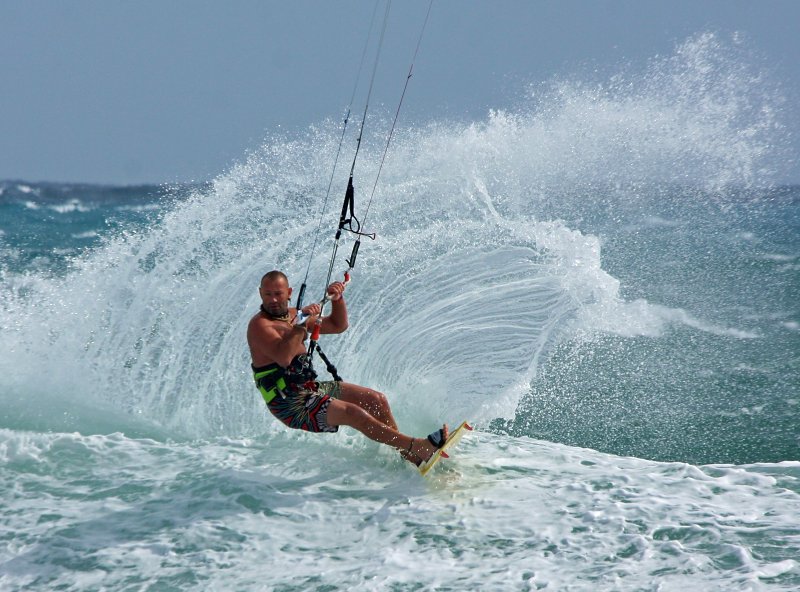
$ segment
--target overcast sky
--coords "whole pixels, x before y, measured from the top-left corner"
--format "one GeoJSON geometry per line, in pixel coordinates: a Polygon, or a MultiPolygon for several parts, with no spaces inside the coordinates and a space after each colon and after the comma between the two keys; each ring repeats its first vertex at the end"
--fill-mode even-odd
{"type": "MultiPolygon", "coordinates": [[[[0,179],[113,183],[166,182],[210,179],[223,172],[274,131],[302,129],[327,118],[340,119],[350,95],[375,4],[373,0],[229,0],[223,1],[153,0],[1,0],[0,13],[0,179]]],[[[489,109],[514,107],[527,85],[584,72],[612,73],[623,64],[644,64],[656,55],[670,55],[676,44],[699,32],[743,33],[780,83],[788,100],[783,120],[794,133],[794,154],[800,154],[800,0],[537,1],[533,0],[435,0],[400,121],[407,123],[432,119],[484,120],[489,109]]],[[[372,103],[395,107],[429,0],[394,0],[372,103]]],[[[794,164],[785,181],[800,182],[800,164],[794,164]]]]}

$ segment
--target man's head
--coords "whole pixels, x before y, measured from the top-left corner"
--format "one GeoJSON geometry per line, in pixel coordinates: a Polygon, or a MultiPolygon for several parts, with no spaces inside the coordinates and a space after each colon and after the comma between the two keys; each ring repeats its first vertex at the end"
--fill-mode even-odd
{"type": "Polygon", "coordinates": [[[288,314],[289,306],[292,290],[289,286],[287,275],[280,271],[274,270],[265,274],[262,278],[260,283],[259,292],[264,307],[269,314],[275,316],[282,316],[288,314]]]}

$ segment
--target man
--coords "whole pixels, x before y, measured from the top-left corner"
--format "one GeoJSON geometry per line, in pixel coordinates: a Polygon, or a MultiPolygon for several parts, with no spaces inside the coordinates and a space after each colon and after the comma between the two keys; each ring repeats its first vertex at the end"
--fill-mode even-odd
{"type": "MultiPolygon", "coordinates": [[[[412,438],[399,432],[386,398],[381,392],[346,382],[318,381],[306,355],[307,347],[304,343],[309,329],[313,327],[321,312],[319,303],[304,307],[301,312],[308,316],[302,324],[297,323],[298,311],[290,306],[292,290],[285,274],[279,271],[271,271],[263,276],[259,288],[262,303],[260,310],[249,322],[247,336],[256,384],[272,414],[289,427],[312,432],[336,432],[341,425],[353,427],[372,440],[397,448],[404,458],[417,465],[428,460],[445,442],[448,435],[447,425],[425,438],[412,438]]],[[[332,310],[330,315],[321,319],[320,333],[325,334],[343,333],[348,327],[348,316],[343,294],[345,287],[342,282],[334,282],[327,288],[332,310]]]]}

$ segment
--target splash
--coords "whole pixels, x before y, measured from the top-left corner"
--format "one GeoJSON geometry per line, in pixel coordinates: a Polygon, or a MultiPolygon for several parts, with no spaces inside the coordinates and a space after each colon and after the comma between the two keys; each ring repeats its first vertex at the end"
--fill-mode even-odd
{"type": "MultiPolygon", "coordinates": [[[[600,238],[569,226],[580,208],[604,206],[603,200],[637,195],[643,187],[698,183],[719,193],[731,184],[751,186],[770,182],[779,145],[779,96],[716,35],[702,34],[686,42],[669,58],[652,60],[643,78],[616,76],[603,85],[558,81],[514,112],[492,111],[485,121],[464,124],[437,122],[398,131],[368,222],[380,239],[363,247],[348,298],[353,323],[346,337],[332,338],[324,345],[347,380],[373,385],[390,395],[400,420],[413,428],[444,418],[453,422],[467,416],[479,422],[512,415],[551,349],[574,333],[600,331],[624,335],[655,335],[681,315],[661,314],[646,302],[621,299],[619,281],[602,269],[600,238]],[[600,311],[603,323],[590,326],[600,311]]],[[[40,410],[57,401],[86,406],[72,427],[87,430],[84,416],[101,414],[126,426],[137,417],[177,436],[258,433],[274,429],[251,383],[244,330],[257,305],[256,281],[266,269],[282,268],[298,283],[305,267],[338,136],[335,126],[327,121],[297,138],[274,137],[204,189],[176,202],[147,229],[119,233],[85,256],[75,259],[65,277],[38,275],[4,277],[2,310],[3,390],[7,406],[40,410]]],[[[384,137],[378,131],[363,144],[356,192],[372,185],[384,137]]],[[[321,282],[327,262],[319,256],[311,268],[311,281],[321,282]]],[[[382,119],[372,119],[368,129],[381,130],[382,119]]]]}

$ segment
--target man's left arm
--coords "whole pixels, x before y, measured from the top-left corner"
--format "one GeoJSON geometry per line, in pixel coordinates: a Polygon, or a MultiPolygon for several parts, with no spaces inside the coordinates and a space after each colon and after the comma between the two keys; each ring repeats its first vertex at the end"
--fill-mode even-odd
{"type": "Polygon", "coordinates": [[[321,333],[330,334],[335,334],[344,332],[349,327],[347,308],[343,296],[345,285],[340,282],[335,282],[328,287],[328,292],[331,302],[331,314],[323,318],[320,329],[321,333]]]}

